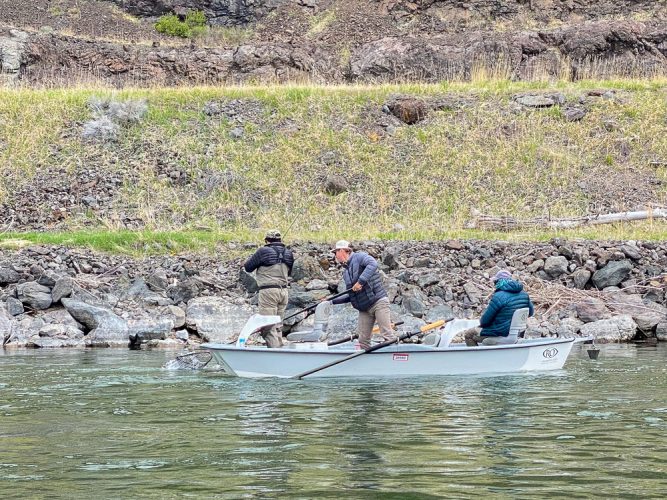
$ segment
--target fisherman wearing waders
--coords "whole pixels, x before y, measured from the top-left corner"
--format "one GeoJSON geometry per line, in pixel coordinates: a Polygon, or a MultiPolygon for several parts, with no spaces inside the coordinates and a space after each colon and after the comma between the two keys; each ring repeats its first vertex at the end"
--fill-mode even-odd
{"type": "Polygon", "coordinates": [[[348,241],[340,240],[336,244],[333,250],[336,262],[344,267],[343,278],[347,289],[351,289],[351,292],[333,300],[333,304],[351,303],[353,307],[359,311],[358,327],[359,343],[360,347],[365,350],[371,347],[371,339],[373,326],[376,321],[382,335],[387,341],[395,336],[391,323],[390,305],[387,293],[383,287],[376,260],[365,252],[353,252],[348,241]]]}
{"type": "MultiPolygon", "coordinates": [[[[255,277],[259,288],[259,315],[277,315],[282,318],[288,303],[288,294],[289,280],[294,262],[293,252],[285,246],[281,239],[281,233],[275,229],[266,233],[264,246],[258,249],[244,264],[245,271],[249,273],[256,271],[255,277]]],[[[270,330],[260,332],[269,348],[282,348],[282,324],[273,326],[270,330]]]]}

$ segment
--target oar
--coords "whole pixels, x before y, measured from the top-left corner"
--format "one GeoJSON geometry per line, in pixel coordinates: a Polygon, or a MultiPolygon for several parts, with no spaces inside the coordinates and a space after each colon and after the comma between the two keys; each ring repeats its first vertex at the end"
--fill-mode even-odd
{"type": "MultiPolygon", "coordinates": [[[[358,334],[353,334],[334,341],[328,342],[326,346],[333,346],[341,344],[358,338],[358,334]]],[[[392,324],[392,328],[400,325],[404,324],[404,321],[399,321],[392,324]]],[[[372,333],[378,333],[381,329],[377,326],[373,328],[372,333]]]]}
{"type": "Polygon", "coordinates": [[[433,323],[422,326],[418,332],[410,332],[400,336],[395,339],[389,340],[355,353],[343,358],[326,364],[291,377],[294,379],[301,379],[312,374],[339,364],[350,360],[357,357],[380,349],[407,339],[414,336],[422,334],[432,329],[442,326],[448,321],[440,320],[433,323]]]}
{"type": "Polygon", "coordinates": [[[319,302],[308,307],[298,311],[290,315],[283,318],[283,321],[299,315],[300,314],[308,311],[317,307],[319,303],[325,301],[329,301],[344,295],[352,291],[351,287],[350,289],[344,291],[334,295],[327,297],[323,299],[319,302]]]}

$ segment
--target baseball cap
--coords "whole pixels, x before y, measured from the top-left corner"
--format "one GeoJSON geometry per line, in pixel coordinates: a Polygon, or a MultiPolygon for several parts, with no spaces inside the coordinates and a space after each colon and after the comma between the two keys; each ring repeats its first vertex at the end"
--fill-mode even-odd
{"type": "Polygon", "coordinates": [[[340,249],[346,249],[351,250],[350,243],[346,240],[341,240],[337,241],[333,250],[331,251],[334,252],[340,249]]]}
{"type": "Polygon", "coordinates": [[[265,236],[265,239],[281,239],[281,234],[279,230],[272,229],[274,230],[268,230],[265,236]]]}

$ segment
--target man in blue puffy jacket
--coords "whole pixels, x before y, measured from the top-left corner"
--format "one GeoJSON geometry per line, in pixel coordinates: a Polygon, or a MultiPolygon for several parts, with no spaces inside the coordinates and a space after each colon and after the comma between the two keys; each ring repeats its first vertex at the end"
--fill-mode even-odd
{"type": "Polygon", "coordinates": [[[390,306],[388,296],[383,286],[379,272],[377,261],[365,252],[353,252],[348,241],[341,240],[336,243],[334,250],[335,260],[344,267],[343,278],[347,290],[351,288],[351,292],[331,301],[335,304],[350,302],[359,312],[358,328],[359,344],[362,349],[370,348],[373,325],[377,322],[381,335],[388,339],[395,335],[391,325],[390,306]]]}
{"type": "Polygon", "coordinates": [[[503,343],[501,337],[508,337],[512,318],[515,311],[522,308],[528,308],[530,317],[534,314],[534,307],[528,295],[523,289],[522,284],[512,279],[511,274],[506,270],[500,270],[494,277],[495,291],[488,306],[480,319],[480,329],[471,329],[464,333],[466,344],[470,346],[476,346],[485,339],[489,339],[485,344],[503,343]]]}

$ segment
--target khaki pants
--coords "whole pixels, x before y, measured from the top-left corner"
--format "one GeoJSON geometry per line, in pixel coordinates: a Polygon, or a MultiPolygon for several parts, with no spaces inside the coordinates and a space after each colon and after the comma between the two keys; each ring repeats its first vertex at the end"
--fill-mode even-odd
{"type": "Polygon", "coordinates": [[[475,327],[464,331],[463,333],[466,345],[469,346],[478,346],[484,339],[480,336],[481,328],[475,327]]]}
{"type": "Polygon", "coordinates": [[[372,331],[376,321],[380,328],[380,333],[387,340],[395,336],[394,332],[391,325],[391,320],[389,299],[385,297],[380,299],[367,311],[359,311],[358,328],[359,342],[361,349],[366,349],[370,347],[372,331]]]}
{"type": "MultiPolygon", "coordinates": [[[[259,314],[266,315],[277,315],[283,318],[288,301],[288,289],[270,288],[259,291],[259,314]]],[[[277,348],[282,347],[282,323],[260,333],[269,348],[277,348]]]]}

